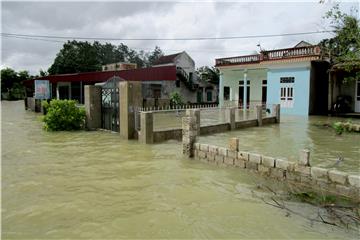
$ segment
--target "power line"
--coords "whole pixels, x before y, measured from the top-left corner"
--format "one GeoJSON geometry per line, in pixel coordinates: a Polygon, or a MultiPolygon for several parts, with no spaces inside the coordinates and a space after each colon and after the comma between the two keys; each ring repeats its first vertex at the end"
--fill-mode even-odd
{"type": "Polygon", "coordinates": [[[65,36],[43,35],[17,34],[18,33],[1,33],[2,36],[7,36],[28,37],[46,38],[55,39],[68,39],[91,40],[97,40],[120,41],[184,41],[219,40],[229,40],[240,39],[261,38],[278,37],[285,36],[289,36],[308,35],[313,34],[330,33],[335,31],[327,30],[322,31],[303,32],[293,33],[276,34],[258,35],[237,36],[221,37],[200,37],[178,38],[116,38],[94,37],[83,37],[65,36]]]}
{"type": "Polygon", "coordinates": [[[7,35],[2,35],[2,37],[15,38],[20,39],[31,40],[35,40],[42,41],[51,42],[66,43],[66,41],[55,40],[47,39],[40,38],[24,37],[19,36],[7,35]]]}
{"type": "MultiPolygon", "coordinates": [[[[50,42],[61,43],[66,43],[66,41],[63,41],[51,39],[47,39],[30,37],[23,37],[12,35],[2,35],[2,37],[13,38],[27,40],[33,40],[50,42]]],[[[249,51],[241,50],[236,50],[216,49],[186,49],[187,51],[196,52],[206,53],[213,52],[247,52],[249,51]]],[[[129,48],[134,49],[139,51],[140,50],[147,51],[151,51],[154,49],[150,48],[141,48],[128,46],[129,48]]],[[[185,50],[183,49],[161,49],[165,51],[176,52],[180,52],[185,50]]]]}

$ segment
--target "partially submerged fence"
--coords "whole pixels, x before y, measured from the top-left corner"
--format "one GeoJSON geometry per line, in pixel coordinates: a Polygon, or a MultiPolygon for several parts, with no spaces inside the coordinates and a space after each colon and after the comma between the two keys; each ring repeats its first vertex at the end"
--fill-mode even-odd
{"type": "Polygon", "coordinates": [[[344,172],[316,167],[311,166],[310,159],[310,152],[307,150],[302,150],[299,157],[298,162],[293,162],[282,159],[277,159],[259,154],[239,150],[239,138],[233,138],[230,139],[228,148],[205,144],[196,143],[198,128],[195,117],[191,115],[183,118],[183,129],[182,138],[183,154],[191,158],[194,158],[203,162],[209,163],[221,166],[229,166],[253,171],[266,177],[272,178],[283,181],[290,184],[296,184],[297,189],[302,189],[306,191],[314,191],[320,193],[346,197],[355,202],[360,202],[360,175],[350,175],[344,172]]]}
{"type": "Polygon", "coordinates": [[[138,130],[139,134],[139,140],[144,143],[155,143],[171,139],[181,140],[182,136],[182,128],[183,128],[181,120],[185,115],[188,116],[192,115],[195,116],[198,130],[197,134],[201,135],[217,133],[248,127],[259,126],[270,123],[275,123],[280,121],[280,106],[277,104],[272,106],[271,114],[267,114],[261,105],[257,106],[253,114],[249,114],[248,110],[243,110],[236,108],[220,108],[216,107],[193,109],[182,109],[154,111],[140,111],[138,115],[140,120],[136,121],[140,123],[138,130]],[[168,118],[159,119],[157,114],[168,114],[168,118]],[[164,128],[159,128],[158,123],[163,123],[164,128]]]}

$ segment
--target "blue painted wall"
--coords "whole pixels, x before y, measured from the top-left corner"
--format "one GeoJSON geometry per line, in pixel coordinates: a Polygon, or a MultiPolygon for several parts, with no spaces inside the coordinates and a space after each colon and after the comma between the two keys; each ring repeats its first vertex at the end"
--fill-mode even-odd
{"type": "Polygon", "coordinates": [[[310,80],[310,68],[289,68],[285,69],[268,69],[267,76],[267,104],[280,104],[280,77],[293,77],[295,78],[293,94],[294,98],[294,103],[293,108],[281,108],[281,114],[298,115],[308,115],[309,111],[309,102],[310,80]]]}

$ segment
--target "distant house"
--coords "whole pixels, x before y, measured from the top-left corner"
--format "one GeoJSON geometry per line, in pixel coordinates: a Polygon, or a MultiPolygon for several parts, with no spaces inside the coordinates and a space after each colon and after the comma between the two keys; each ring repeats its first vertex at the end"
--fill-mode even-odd
{"type": "Polygon", "coordinates": [[[153,65],[153,67],[174,66],[176,67],[177,74],[177,79],[174,86],[167,84],[163,85],[163,91],[167,97],[170,97],[171,92],[176,92],[180,93],[186,103],[213,103],[217,101],[217,88],[215,84],[208,83],[199,81],[198,77],[196,73],[195,61],[184,51],[179,53],[168,55],[163,56],[158,59],[153,65]]]}
{"type": "MultiPolygon", "coordinates": [[[[126,70],[113,71],[91,72],[82,73],[64,74],[53,75],[37,78],[39,80],[47,80],[50,82],[51,94],[51,98],[62,99],[71,99],[76,100],[80,103],[84,103],[84,85],[93,85],[97,83],[105,82],[114,77],[118,77],[124,80],[131,81],[140,81],[144,84],[162,82],[170,82],[175,86],[176,76],[176,68],[173,66],[163,66],[165,67],[153,68],[146,68],[126,70]]],[[[24,83],[28,90],[26,95],[29,97],[33,95],[34,87],[34,79],[25,81],[24,83]]]]}
{"type": "Polygon", "coordinates": [[[260,104],[281,104],[281,110],[282,114],[308,115],[311,114],[326,114],[328,111],[328,76],[327,72],[329,64],[321,59],[319,46],[312,45],[304,41],[302,41],[291,48],[262,51],[258,54],[223,58],[216,59],[216,66],[220,71],[219,101],[221,106],[235,106],[251,108],[255,105],[260,104]]]}

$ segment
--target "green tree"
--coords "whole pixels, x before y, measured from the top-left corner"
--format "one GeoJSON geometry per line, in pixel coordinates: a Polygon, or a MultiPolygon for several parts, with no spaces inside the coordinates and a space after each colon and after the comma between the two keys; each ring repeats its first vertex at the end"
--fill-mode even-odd
{"type": "Polygon", "coordinates": [[[22,83],[22,81],[30,79],[32,76],[29,75],[28,71],[23,71],[17,72],[14,70],[10,68],[4,68],[6,69],[1,69],[1,99],[14,100],[22,99],[24,98],[25,90],[24,86],[22,83]]]}
{"type": "Polygon", "coordinates": [[[101,71],[101,65],[118,62],[127,62],[136,63],[139,68],[146,66],[149,66],[163,54],[160,48],[157,47],[150,53],[142,51],[138,52],[121,43],[121,44],[117,46],[110,43],[100,44],[102,43],[95,41],[92,45],[88,42],[83,42],[73,40],[75,41],[69,41],[63,45],[63,47],[56,56],[54,62],[48,70],[49,74],[53,74],[74,73],[78,72],[101,71]]]}
{"type": "Polygon", "coordinates": [[[343,70],[348,73],[343,82],[351,81],[360,78],[360,32],[359,21],[354,15],[358,11],[353,10],[353,15],[344,13],[339,10],[339,6],[337,3],[331,10],[326,13],[325,18],[330,20],[331,25],[336,35],[332,38],[322,40],[319,45],[320,45],[322,49],[323,57],[329,59],[332,68],[339,68],[343,70]]]}
{"type": "Polygon", "coordinates": [[[147,60],[147,66],[149,67],[153,65],[160,57],[164,55],[163,51],[159,48],[161,47],[156,46],[154,50],[148,55],[147,60]]]}
{"type": "Polygon", "coordinates": [[[4,68],[6,69],[1,69],[1,91],[2,93],[7,92],[9,92],[12,87],[14,83],[19,81],[19,79],[16,71],[10,68],[4,68]]]}
{"type": "Polygon", "coordinates": [[[203,66],[199,68],[198,67],[197,71],[196,71],[199,77],[202,81],[210,82],[211,83],[218,84],[219,82],[220,77],[220,73],[218,69],[214,67],[203,66]]]}

